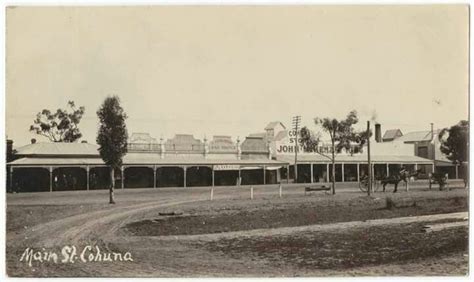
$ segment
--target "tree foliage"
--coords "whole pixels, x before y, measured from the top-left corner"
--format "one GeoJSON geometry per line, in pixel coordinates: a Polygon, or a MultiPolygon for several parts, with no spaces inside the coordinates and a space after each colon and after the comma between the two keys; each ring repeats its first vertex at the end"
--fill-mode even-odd
{"type": "Polygon", "coordinates": [[[461,164],[465,163],[468,159],[469,128],[469,121],[463,120],[457,124],[449,128],[444,128],[440,133],[438,137],[440,141],[440,149],[442,153],[446,155],[447,158],[455,164],[461,164]]]}
{"type": "MultiPolygon", "coordinates": [[[[315,118],[314,121],[315,125],[320,127],[320,131],[315,133],[306,127],[302,127],[300,134],[302,142],[304,145],[306,151],[316,151],[311,149],[316,148],[321,142],[322,131],[329,135],[329,139],[336,155],[344,150],[352,154],[354,152],[350,149],[355,146],[361,151],[368,138],[367,131],[357,131],[353,126],[358,123],[357,111],[353,110],[342,120],[338,120],[334,118],[315,118]]],[[[332,158],[330,156],[320,151],[315,152],[328,158],[332,158]]]]}
{"type": "Polygon", "coordinates": [[[128,135],[125,121],[127,117],[123,109],[120,105],[120,99],[116,96],[109,96],[104,101],[97,113],[99,119],[100,125],[97,138],[97,142],[99,146],[99,152],[102,159],[110,168],[110,186],[109,193],[110,199],[109,203],[114,204],[114,194],[115,178],[114,173],[122,164],[122,159],[127,150],[127,143],[128,135]]]}
{"type": "Polygon", "coordinates": [[[120,99],[116,96],[109,96],[104,101],[97,113],[99,119],[100,125],[97,137],[97,142],[99,146],[99,151],[101,157],[107,165],[113,168],[119,168],[122,163],[122,159],[126,152],[127,148],[127,141],[128,135],[125,121],[127,116],[120,104],[120,99]]]}
{"type": "Polygon", "coordinates": [[[335,161],[336,155],[340,153],[344,150],[352,154],[352,147],[357,147],[360,151],[369,137],[366,131],[356,131],[354,127],[352,127],[358,123],[357,111],[353,110],[342,120],[338,120],[334,118],[315,118],[314,121],[315,125],[319,127],[320,131],[315,133],[306,127],[302,127],[300,134],[304,148],[308,151],[313,151],[331,160],[332,164],[332,193],[335,194],[335,161]],[[331,152],[326,153],[316,149],[321,142],[322,132],[328,134],[331,144],[331,152]]]}
{"type": "Polygon", "coordinates": [[[37,113],[36,118],[33,125],[30,126],[30,131],[47,138],[53,142],[74,142],[83,136],[82,135],[78,127],[78,126],[86,109],[82,106],[77,109],[73,101],[68,101],[69,110],[65,109],[57,109],[55,113],[47,109],[43,109],[42,111],[37,113]]]}

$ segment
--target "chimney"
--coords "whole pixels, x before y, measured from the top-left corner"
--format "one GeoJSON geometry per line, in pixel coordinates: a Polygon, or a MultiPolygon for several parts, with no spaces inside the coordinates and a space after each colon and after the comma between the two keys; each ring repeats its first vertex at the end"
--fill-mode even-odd
{"type": "Polygon", "coordinates": [[[13,160],[13,140],[7,139],[6,144],[6,154],[7,162],[9,162],[13,160]]]}
{"type": "Polygon", "coordinates": [[[377,123],[375,125],[375,141],[379,143],[382,142],[381,129],[381,124],[377,123]]]}
{"type": "Polygon", "coordinates": [[[431,127],[431,140],[435,139],[434,138],[434,127],[433,129],[434,124],[432,123],[430,123],[431,127]]]}

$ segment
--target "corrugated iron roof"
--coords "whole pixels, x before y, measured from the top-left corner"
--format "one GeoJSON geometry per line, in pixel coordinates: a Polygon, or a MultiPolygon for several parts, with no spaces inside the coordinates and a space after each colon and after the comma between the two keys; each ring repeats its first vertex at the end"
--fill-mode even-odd
{"type": "Polygon", "coordinates": [[[253,137],[251,138],[256,137],[262,138],[266,137],[267,134],[264,132],[260,133],[252,133],[247,136],[249,137],[253,137]]]}
{"type": "Polygon", "coordinates": [[[98,150],[99,146],[95,144],[83,143],[61,143],[59,142],[55,143],[41,142],[39,143],[31,144],[21,147],[17,149],[17,155],[26,156],[37,156],[46,155],[69,156],[75,155],[88,156],[99,156],[98,150]]]}
{"type": "Polygon", "coordinates": [[[191,134],[175,134],[175,136],[171,139],[169,139],[165,142],[168,144],[190,144],[188,145],[195,144],[201,144],[202,142],[201,140],[194,138],[195,137],[191,134]]]}
{"type": "Polygon", "coordinates": [[[384,140],[388,139],[392,140],[396,138],[398,133],[400,132],[401,136],[403,135],[400,129],[390,129],[392,130],[387,130],[384,134],[382,138],[384,140]]]}
{"type": "Polygon", "coordinates": [[[70,166],[93,165],[104,165],[103,159],[97,158],[32,158],[27,157],[15,160],[9,163],[9,165],[16,166],[39,166],[43,165],[52,166],[52,165],[59,166],[65,166],[72,165],[70,166]]]}
{"type": "Polygon", "coordinates": [[[432,136],[431,135],[431,131],[419,131],[415,132],[410,132],[396,139],[398,141],[409,142],[413,142],[430,141],[432,136]]]}
{"type": "MultiPolygon", "coordinates": [[[[236,159],[207,159],[202,156],[167,156],[163,159],[157,154],[151,154],[129,153],[124,157],[123,162],[124,165],[202,165],[225,164],[254,165],[283,165],[288,164],[284,161],[270,160],[265,158],[240,160],[236,159]]],[[[101,158],[27,158],[21,158],[9,163],[9,165],[16,166],[39,166],[43,165],[48,166],[65,166],[70,165],[74,166],[81,165],[105,165],[101,158]]]]}
{"type": "Polygon", "coordinates": [[[272,121],[274,122],[271,122],[264,128],[265,130],[274,129],[276,126],[281,125],[285,130],[286,128],[281,122],[277,121],[272,121]]]}
{"type": "MultiPolygon", "coordinates": [[[[415,156],[405,156],[383,155],[375,155],[370,157],[373,163],[410,163],[427,164],[431,164],[434,162],[431,160],[415,156]]],[[[311,162],[323,162],[325,163],[330,162],[330,159],[318,154],[310,155],[306,154],[306,155],[300,154],[302,155],[298,155],[298,163],[311,162]]],[[[367,155],[361,154],[351,156],[349,155],[336,155],[336,162],[361,162],[359,163],[367,162],[367,155]]],[[[294,156],[286,155],[277,155],[277,160],[285,161],[294,164],[294,156]]]]}
{"type": "Polygon", "coordinates": [[[156,138],[150,137],[152,136],[148,133],[132,133],[131,137],[129,139],[130,141],[128,142],[133,143],[157,143],[157,142],[156,138]]]}
{"type": "Polygon", "coordinates": [[[267,142],[261,137],[247,137],[242,144],[241,147],[242,152],[253,152],[258,151],[260,152],[267,151],[267,142]]]}

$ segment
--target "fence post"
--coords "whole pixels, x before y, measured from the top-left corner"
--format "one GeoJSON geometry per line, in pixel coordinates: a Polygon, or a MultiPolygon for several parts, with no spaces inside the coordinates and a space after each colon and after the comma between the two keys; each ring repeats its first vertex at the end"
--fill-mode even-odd
{"type": "Polygon", "coordinates": [[[446,182],[445,187],[446,185],[446,189],[449,193],[450,190],[448,180],[449,180],[449,176],[447,172],[445,175],[446,181],[445,179],[446,182]]]}
{"type": "Polygon", "coordinates": [[[429,179],[428,177],[429,183],[429,188],[431,191],[432,187],[432,175],[433,174],[429,173],[429,179]]]}
{"type": "Polygon", "coordinates": [[[282,198],[282,186],[280,182],[279,187],[279,198],[282,198]]]}
{"type": "Polygon", "coordinates": [[[253,186],[251,186],[251,192],[250,190],[251,194],[251,199],[253,200],[254,193],[253,192],[253,186]]]}
{"type": "Polygon", "coordinates": [[[214,188],[212,187],[211,186],[210,199],[212,202],[213,198],[214,190],[213,192],[214,188]]]}

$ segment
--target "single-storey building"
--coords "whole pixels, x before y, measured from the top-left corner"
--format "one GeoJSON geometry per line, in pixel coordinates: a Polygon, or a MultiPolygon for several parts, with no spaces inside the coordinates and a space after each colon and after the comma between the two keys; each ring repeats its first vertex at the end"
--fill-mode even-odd
{"type": "MultiPolygon", "coordinates": [[[[271,122],[265,128],[265,132],[251,134],[242,141],[233,141],[230,136],[213,136],[212,140],[199,140],[188,134],[177,134],[172,138],[166,140],[153,138],[147,133],[134,133],[129,138],[127,153],[123,160],[123,164],[115,173],[116,188],[161,187],[180,187],[232,185],[256,185],[298,182],[303,183],[330,182],[332,162],[329,158],[331,148],[324,141],[312,151],[305,149],[296,133],[288,129],[280,122],[271,122]],[[297,179],[295,180],[294,165],[297,164],[297,179]],[[298,150],[297,157],[294,150],[298,150]]],[[[36,143],[17,148],[7,164],[7,187],[13,191],[50,191],[107,189],[110,185],[109,169],[99,156],[98,145],[86,143],[36,143]]],[[[390,142],[381,142],[381,135],[379,131],[371,141],[371,157],[373,174],[377,179],[398,173],[402,166],[409,171],[421,170],[420,177],[427,177],[435,168],[434,160],[415,155],[415,144],[394,140],[390,142]]],[[[361,177],[368,174],[367,151],[365,147],[360,150],[355,146],[350,150],[337,155],[335,165],[336,170],[335,181],[340,182],[358,182],[361,177]]],[[[376,130],[380,131],[380,125],[376,130]]]]}
{"type": "MultiPolygon", "coordinates": [[[[269,158],[265,147],[264,152],[246,145],[242,148],[239,143],[232,142],[231,138],[227,136],[216,136],[209,142],[196,139],[191,135],[179,134],[165,142],[157,142],[152,138],[146,141],[146,134],[131,135],[128,151],[123,160],[123,164],[116,174],[116,187],[121,188],[152,187],[178,187],[263,184],[276,183],[281,182],[280,169],[289,163],[269,158]]],[[[49,191],[105,189],[110,185],[109,169],[100,158],[98,145],[85,143],[36,143],[17,148],[15,155],[15,159],[7,164],[9,183],[9,189],[15,191],[49,191]]]]}

